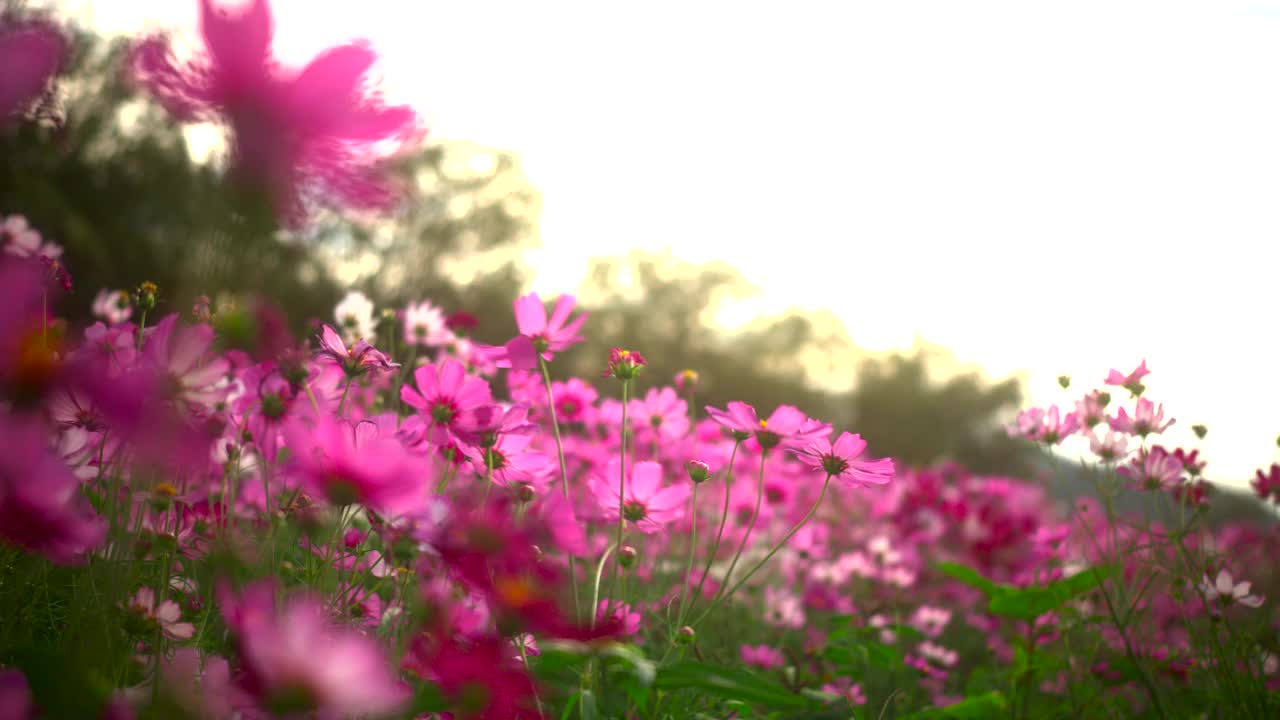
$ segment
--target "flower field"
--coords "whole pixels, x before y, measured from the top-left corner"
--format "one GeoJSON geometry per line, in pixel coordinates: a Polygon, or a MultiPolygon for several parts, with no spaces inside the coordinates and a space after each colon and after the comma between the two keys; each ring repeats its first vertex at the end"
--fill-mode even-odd
{"type": "MultiPolygon", "coordinates": [[[[879,450],[860,427],[836,427],[791,405],[700,402],[706,381],[696,366],[670,377],[654,373],[643,347],[614,347],[587,377],[567,372],[562,356],[594,333],[591,312],[570,295],[518,297],[505,318],[515,334],[483,343],[466,308],[423,297],[391,306],[353,290],[308,330],[267,303],[236,306],[201,296],[181,305],[145,277],[129,278],[130,289],[81,288],[61,246],[19,208],[0,205],[0,709],[2,718],[1105,718],[1280,717],[1280,625],[1275,522],[1208,520],[1216,496],[1198,449],[1165,443],[1177,411],[1148,396],[1146,362],[1082,383],[1063,378],[1059,404],[1022,410],[1006,430],[1038,453],[1043,473],[1026,477],[978,474],[952,462],[916,468],[879,450]],[[1048,492],[1048,473],[1086,489],[1069,503],[1048,492]]],[[[294,73],[272,61],[272,18],[265,0],[232,11],[201,0],[202,50],[181,60],[164,35],[139,39],[122,59],[121,71],[177,122],[219,119],[234,136],[227,182],[254,192],[255,206],[286,231],[303,229],[320,213],[388,211],[401,199],[382,161],[424,134],[412,108],[385,105],[365,80],[375,56],[366,44],[331,48],[294,73]]],[[[36,123],[73,42],[55,23],[14,13],[0,17],[0,132],[36,123]]],[[[1280,504],[1280,464],[1262,462],[1251,487],[1262,504],[1280,504]]]]}

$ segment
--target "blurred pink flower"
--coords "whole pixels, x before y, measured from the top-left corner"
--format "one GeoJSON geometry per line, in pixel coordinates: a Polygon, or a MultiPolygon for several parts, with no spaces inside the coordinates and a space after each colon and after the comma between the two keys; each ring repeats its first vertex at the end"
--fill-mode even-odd
{"type": "Polygon", "coordinates": [[[357,340],[349,349],[344,343],[342,338],[332,326],[325,324],[319,339],[320,349],[317,353],[318,360],[323,364],[337,365],[347,377],[356,377],[373,370],[391,370],[401,367],[398,363],[392,362],[389,357],[362,339],[357,340]]]}
{"type": "Polygon", "coordinates": [[[1126,375],[1114,369],[1110,370],[1104,382],[1108,385],[1123,387],[1135,395],[1141,394],[1144,388],[1140,381],[1149,373],[1144,359],[1137,368],[1126,375]]]}
{"type": "Polygon", "coordinates": [[[132,314],[132,308],[129,293],[122,290],[111,291],[104,289],[98,292],[93,302],[92,309],[93,315],[104,320],[111,325],[119,324],[128,320],[132,314]]]}
{"type": "Polygon", "coordinates": [[[214,341],[214,330],[208,325],[179,326],[176,313],[165,317],[147,334],[144,355],[165,378],[169,399],[183,402],[191,406],[209,408],[226,397],[229,388],[222,382],[231,368],[226,359],[209,353],[214,341]]]}
{"type": "Polygon", "coordinates": [[[743,645],[740,650],[741,658],[744,664],[767,670],[781,667],[786,664],[785,657],[780,650],[764,644],[755,646],[743,645]]]}
{"type": "Polygon", "coordinates": [[[1175,487],[1181,480],[1184,468],[1181,462],[1162,447],[1154,446],[1144,451],[1140,451],[1129,464],[1117,469],[1117,474],[1131,481],[1136,488],[1149,490],[1164,489],[1169,490],[1175,487]]]}
{"type": "Polygon", "coordinates": [[[620,636],[633,636],[639,632],[641,620],[641,616],[638,612],[634,612],[630,604],[618,602],[614,603],[607,599],[599,600],[597,611],[597,620],[603,620],[611,616],[620,627],[620,636]]]}
{"type": "Polygon", "coordinates": [[[45,92],[50,80],[60,69],[68,51],[68,40],[55,25],[41,21],[13,21],[0,16],[0,82],[0,122],[23,112],[45,92]]]}
{"type": "Polygon", "coordinates": [[[866,447],[866,443],[859,435],[842,432],[833,445],[826,436],[813,440],[808,445],[792,451],[800,462],[812,469],[825,472],[835,478],[857,486],[882,485],[890,482],[894,473],[894,461],[888,458],[876,460],[859,459],[866,447]]]}
{"type": "Polygon", "coordinates": [[[253,0],[235,15],[215,6],[214,0],[200,0],[200,27],[207,53],[185,64],[174,57],[167,38],[148,37],[132,49],[131,66],[138,81],[180,121],[221,119],[233,132],[233,166],[242,179],[267,192],[277,212],[289,225],[299,226],[307,215],[306,203],[319,195],[339,206],[363,210],[386,210],[395,204],[396,194],[374,164],[387,156],[387,149],[401,149],[422,135],[416,114],[406,106],[387,107],[366,85],[366,75],[377,56],[367,45],[355,43],[328,48],[299,71],[285,71],[272,57],[273,22],[267,0],[253,0]]]}
{"type": "Polygon", "coordinates": [[[185,640],[194,636],[195,628],[192,623],[180,622],[181,610],[178,604],[172,600],[166,600],[156,606],[154,590],[148,586],[139,589],[129,603],[129,609],[148,622],[158,626],[165,636],[174,640],[185,640]]]}
{"type": "Polygon", "coordinates": [[[584,339],[579,333],[587,317],[585,313],[569,320],[576,303],[574,296],[566,294],[559,297],[549,318],[543,302],[536,292],[513,300],[513,307],[519,334],[502,346],[483,348],[488,357],[500,367],[526,370],[537,369],[539,353],[544,361],[551,361],[557,352],[561,352],[584,339]]]}
{"type": "Polygon", "coordinates": [[[244,673],[242,683],[266,710],[278,716],[302,716],[313,712],[325,718],[391,713],[402,708],[408,699],[407,688],[394,675],[378,642],[358,632],[338,627],[325,613],[321,602],[308,596],[298,596],[278,604],[269,587],[254,586],[238,598],[222,593],[222,608],[227,624],[234,634],[244,673]]]}
{"type": "Polygon", "coordinates": [[[759,419],[754,408],[744,402],[730,401],[724,410],[709,406],[705,408],[712,419],[742,439],[754,436],[761,447],[767,450],[780,445],[784,447],[802,447],[812,440],[825,437],[832,431],[830,425],[807,418],[803,412],[790,405],[781,405],[765,420],[759,419]]]}
{"type": "Polygon", "coordinates": [[[426,472],[419,459],[407,452],[395,438],[380,437],[374,422],[362,421],[353,426],[345,420],[321,415],[311,422],[303,418],[296,419],[285,429],[285,436],[292,451],[292,470],[301,480],[305,489],[318,498],[326,498],[335,505],[363,504],[378,512],[396,515],[421,509],[426,501],[426,472]]]}
{"type": "Polygon", "coordinates": [[[1260,607],[1263,603],[1264,599],[1260,596],[1250,594],[1251,588],[1251,582],[1247,581],[1235,582],[1229,570],[1221,569],[1212,583],[1206,574],[1199,586],[1201,591],[1209,602],[1216,602],[1223,605],[1238,603],[1247,607],[1254,608],[1260,607]]]}
{"type": "Polygon", "coordinates": [[[589,488],[594,495],[604,520],[617,523],[620,503],[624,518],[644,534],[658,533],[665,525],[681,518],[684,513],[684,505],[691,492],[690,484],[682,482],[665,488],[661,487],[662,467],[659,463],[647,461],[635,463],[631,469],[625,485],[625,502],[619,503],[619,461],[615,459],[609,461],[605,475],[593,475],[589,482],[589,488]]]}
{"type": "Polygon", "coordinates": [[[5,452],[0,453],[0,540],[43,555],[58,563],[72,563],[105,538],[105,524],[81,494],[80,482],[63,461],[48,449],[48,432],[41,424],[0,414],[0,438],[4,438],[5,452]]]}
{"type": "Polygon", "coordinates": [[[1163,405],[1157,405],[1144,398],[1139,398],[1135,404],[1134,413],[1131,418],[1124,407],[1119,409],[1118,415],[1109,422],[1112,429],[1141,437],[1151,434],[1159,434],[1175,423],[1175,419],[1164,420],[1163,405]]]}

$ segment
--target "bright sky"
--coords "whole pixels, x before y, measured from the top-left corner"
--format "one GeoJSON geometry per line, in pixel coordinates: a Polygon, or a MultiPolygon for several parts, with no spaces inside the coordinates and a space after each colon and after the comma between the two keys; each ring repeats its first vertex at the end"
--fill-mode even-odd
{"type": "MultiPolygon", "coordinates": [[[[1257,465],[1271,462],[1280,423],[1280,250],[1280,0],[895,0],[883,2],[478,2],[275,0],[278,54],[299,63],[328,44],[363,36],[381,50],[388,93],[421,109],[437,137],[465,139],[515,151],[544,200],[543,248],[534,253],[537,290],[554,293],[576,287],[591,257],[667,248],[689,261],[728,260],[763,291],[746,313],[829,308],[844,320],[855,343],[875,351],[908,346],[919,336],[998,376],[1021,373],[1035,402],[1058,402],[1057,374],[1097,382],[1111,365],[1127,371],[1145,356],[1154,372],[1148,386],[1180,419],[1172,442],[1187,442],[1191,423],[1205,422],[1210,476],[1242,484],[1257,465]]],[[[194,27],[195,0],[65,0],[59,4],[111,32],[194,27]]]]}

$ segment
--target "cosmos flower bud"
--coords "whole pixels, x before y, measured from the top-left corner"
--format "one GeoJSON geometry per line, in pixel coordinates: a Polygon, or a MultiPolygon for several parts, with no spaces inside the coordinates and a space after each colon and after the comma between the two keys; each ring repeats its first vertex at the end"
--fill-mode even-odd
{"type": "Polygon", "coordinates": [[[700,484],[710,478],[710,468],[706,463],[699,460],[691,460],[685,465],[691,481],[695,484],[700,484]]]}
{"type": "Polygon", "coordinates": [[[679,629],[675,637],[675,641],[677,645],[690,645],[696,640],[696,631],[691,627],[686,625],[679,629]]]}
{"type": "Polygon", "coordinates": [[[147,281],[140,284],[134,294],[135,304],[144,312],[150,311],[156,307],[158,301],[159,291],[158,286],[153,282],[147,281]]]}
{"type": "Polygon", "coordinates": [[[1057,380],[1060,387],[1065,390],[1069,388],[1071,381],[1070,375],[1063,375],[1058,376],[1057,380]]]}
{"type": "Polygon", "coordinates": [[[525,483],[519,483],[516,487],[516,495],[518,502],[523,504],[531,502],[536,496],[536,492],[532,485],[525,483]]]}
{"type": "Polygon", "coordinates": [[[619,552],[619,563],[622,568],[627,569],[634,567],[638,559],[638,551],[633,547],[628,545],[624,545],[619,552]]]}
{"type": "Polygon", "coordinates": [[[610,351],[608,365],[608,369],[604,376],[611,376],[624,382],[629,381],[638,376],[641,370],[648,363],[639,352],[614,347],[610,351]]]}
{"type": "Polygon", "coordinates": [[[1203,440],[1207,434],[1207,427],[1202,424],[1196,424],[1191,426],[1193,432],[1197,438],[1203,440]]]}
{"type": "Polygon", "coordinates": [[[676,374],[674,378],[674,384],[677,390],[683,393],[687,392],[691,393],[695,390],[700,378],[698,373],[691,369],[684,369],[676,374]]]}
{"type": "Polygon", "coordinates": [[[210,298],[206,295],[199,295],[194,301],[192,312],[196,321],[206,323],[210,321],[212,316],[210,298]]]}

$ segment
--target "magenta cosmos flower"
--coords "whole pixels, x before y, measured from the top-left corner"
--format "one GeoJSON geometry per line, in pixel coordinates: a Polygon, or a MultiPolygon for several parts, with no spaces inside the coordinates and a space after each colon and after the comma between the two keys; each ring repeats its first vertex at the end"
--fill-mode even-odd
{"type": "Polygon", "coordinates": [[[395,438],[379,436],[376,425],[369,421],[362,421],[353,426],[343,420],[322,415],[312,424],[303,419],[294,420],[285,431],[288,446],[293,450],[292,461],[294,473],[299,477],[308,493],[326,498],[335,505],[362,504],[381,513],[396,515],[419,509],[426,501],[426,475],[417,458],[408,453],[395,438]]]}
{"type": "Polygon", "coordinates": [[[40,21],[16,22],[0,17],[0,82],[0,121],[23,112],[44,93],[52,76],[57,73],[67,55],[68,40],[57,27],[49,23],[40,21]]]}
{"type": "Polygon", "coordinates": [[[226,397],[229,388],[223,381],[231,368],[228,361],[209,352],[215,339],[213,330],[209,325],[179,326],[176,313],[163,318],[147,336],[144,354],[156,369],[165,376],[171,399],[184,402],[191,406],[210,408],[226,397]]]}
{"type": "Polygon", "coordinates": [[[326,614],[320,601],[307,596],[294,597],[278,607],[269,587],[255,585],[240,598],[223,597],[223,611],[228,625],[235,634],[243,669],[245,688],[267,711],[277,716],[298,716],[343,717],[387,714],[399,710],[408,699],[407,688],[396,679],[377,641],[360,633],[336,626],[326,614]]]}
{"type": "Polygon", "coordinates": [[[367,86],[366,75],[377,56],[365,44],[348,44],[325,50],[299,71],[284,70],[272,57],[273,22],[267,0],[253,0],[236,15],[215,7],[213,0],[200,0],[200,29],[208,53],[190,62],[179,62],[173,55],[167,38],[152,37],[136,45],[130,62],[137,80],[181,121],[222,120],[233,132],[232,155],[234,171],[254,185],[267,191],[277,211],[290,225],[299,226],[307,214],[304,201],[320,195],[337,205],[362,210],[386,210],[395,204],[395,194],[374,163],[422,136],[415,113],[408,106],[386,107],[367,86]]]}
{"type": "Polygon", "coordinates": [[[706,410],[712,419],[735,434],[739,440],[754,436],[761,448],[767,450],[779,446],[794,448],[803,446],[812,440],[825,437],[831,433],[831,426],[809,418],[801,411],[791,405],[781,405],[765,420],[759,419],[754,408],[746,403],[735,401],[728,403],[725,411],[707,405],[706,410]]]}
{"type": "Polygon", "coordinates": [[[585,313],[569,320],[576,303],[574,296],[566,294],[559,297],[549,318],[543,302],[535,292],[514,300],[513,307],[519,334],[503,346],[486,349],[488,357],[500,367],[525,370],[537,369],[539,353],[546,362],[552,360],[555,353],[560,352],[585,339],[579,333],[587,317],[585,313]]]}
{"type": "Polygon", "coordinates": [[[888,483],[894,475],[894,462],[887,458],[875,460],[859,459],[866,447],[866,442],[857,434],[842,432],[833,444],[828,438],[821,438],[811,441],[806,447],[792,451],[800,462],[813,469],[822,471],[835,478],[858,486],[881,485],[888,483]]]}
{"type": "Polygon", "coordinates": [[[620,466],[617,459],[609,461],[605,476],[594,475],[589,482],[589,487],[598,502],[603,518],[607,521],[614,522],[618,520],[620,504],[625,519],[646,535],[661,531],[664,525],[680,519],[684,513],[684,506],[690,494],[690,485],[683,483],[661,488],[662,468],[659,463],[648,461],[636,463],[631,469],[625,485],[625,500],[620,503],[619,491],[620,466]]]}
{"type": "Polygon", "coordinates": [[[87,550],[99,544],[105,537],[105,525],[80,492],[80,482],[62,460],[47,448],[48,433],[44,427],[34,422],[23,422],[0,415],[0,437],[4,438],[6,451],[0,454],[0,540],[46,556],[55,562],[66,563],[75,561],[87,550]]]}
{"type": "Polygon", "coordinates": [[[391,370],[401,367],[398,363],[392,362],[388,356],[375,348],[363,339],[357,340],[349,349],[344,343],[342,338],[332,326],[325,324],[319,339],[320,349],[317,354],[317,358],[321,363],[336,365],[349,377],[361,376],[372,370],[391,370]]]}
{"type": "Polygon", "coordinates": [[[1104,382],[1108,385],[1122,387],[1136,395],[1141,394],[1144,388],[1141,382],[1144,377],[1150,373],[1143,359],[1137,368],[1126,375],[1115,369],[1110,370],[1104,382]]]}
{"type": "Polygon", "coordinates": [[[468,375],[464,366],[456,360],[448,359],[438,367],[429,364],[416,370],[414,376],[416,387],[405,386],[401,388],[401,399],[420,414],[406,422],[405,431],[412,435],[422,433],[427,440],[437,445],[446,445],[458,431],[474,431],[481,416],[493,416],[495,422],[503,414],[494,405],[490,387],[483,378],[468,375]]]}

